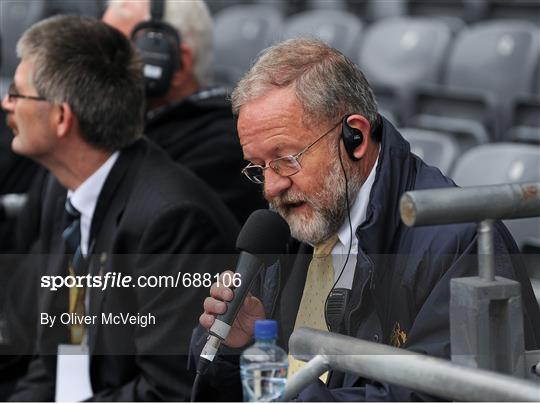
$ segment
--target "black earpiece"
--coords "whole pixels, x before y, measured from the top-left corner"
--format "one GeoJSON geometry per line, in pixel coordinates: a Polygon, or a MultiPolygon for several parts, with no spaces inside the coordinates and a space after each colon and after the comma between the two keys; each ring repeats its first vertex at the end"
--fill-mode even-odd
{"type": "Polygon", "coordinates": [[[342,125],[342,132],[341,136],[343,140],[343,143],[349,157],[353,161],[358,161],[359,159],[354,156],[354,150],[363,143],[364,137],[361,131],[357,129],[350,126],[347,122],[347,120],[350,115],[348,115],[343,118],[342,125]]]}
{"type": "Polygon", "coordinates": [[[182,68],[182,64],[180,52],[181,37],[176,29],[162,20],[164,12],[164,0],[151,0],[151,20],[142,22],[135,26],[131,35],[131,38],[136,48],[140,52],[144,65],[144,75],[146,87],[146,93],[148,97],[159,97],[165,95],[169,89],[175,71],[182,68]]]}

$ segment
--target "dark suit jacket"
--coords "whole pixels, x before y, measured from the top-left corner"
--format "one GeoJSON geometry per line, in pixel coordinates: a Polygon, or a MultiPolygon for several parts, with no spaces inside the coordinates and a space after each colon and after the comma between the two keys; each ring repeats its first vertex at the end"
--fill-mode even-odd
{"type": "MultiPolygon", "coordinates": [[[[133,276],[133,284],[143,276],[170,276],[176,278],[178,272],[187,273],[191,279],[195,273],[219,273],[223,267],[223,254],[232,252],[238,229],[237,223],[215,194],[190,172],[172,162],[161,150],[142,139],[122,151],[107,179],[99,196],[91,227],[90,240],[95,244],[90,259],[89,274],[104,276],[108,271],[133,276]]],[[[90,354],[90,374],[94,396],[90,399],[104,401],[179,401],[189,399],[193,375],[185,370],[189,338],[199,316],[207,288],[180,284],[176,287],[108,287],[104,292],[97,288],[87,288],[90,297],[87,315],[97,315],[97,324],[87,326],[90,354]],[[128,313],[154,316],[156,325],[102,325],[101,313],[128,313]]],[[[29,371],[10,399],[16,401],[53,401],[57,345],[68,341],[68,326],[57,323],[54,327],[38,326],[37,357],[32,361],[29,371]]],[[[42,252],[46,253],[38,272],[42,275],[68,275],[61,234],[65,227],[64,206],[67,191],[54,180],[48,187],[44,201],[40,242],[42,252]]],[[[64,287],[54,292],[39,286],[39,311],[58,316],[68,311],[68,289],[64,287]]]]}
{"type": "Polygon", "coordinates": [[[173,159],[189,168],[217,193],[240,223],[244,223],[250,213],[257,209],[266,208],[267,204],[262,196],[261,187],[249,181],[240,171],[247,164],[244,160],[236,129],[236,122],[232,114],[230,102],[226,98],[226,92],[220,88],[214,88],[197,93],[178,102],[150,111],[146,122],[145,133],[150,139],[162,147],[173,159]]]}

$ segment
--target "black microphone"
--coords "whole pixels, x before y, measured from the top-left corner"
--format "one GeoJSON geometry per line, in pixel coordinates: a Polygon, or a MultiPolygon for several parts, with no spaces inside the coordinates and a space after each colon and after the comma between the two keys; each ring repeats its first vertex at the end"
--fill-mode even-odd
{"type": "Polygon", "coordinates": [[[226,302],[227,308],[225,313],[217,317],[209,332],[209,337],[201,353],[197,372],[201,372],[214,360],[221,342],[227,338],[231,327],[242,304],[255,279],[261,270],[277,261],[279,255],[284,253],[287,242],[290,236],[290,229],[285,220],[275,212],[268,210],[257,210],[250,215],[239,233],[236,244],[237,249],[241,251],[235,272],[240,278],[240,286],[234,290],[234,299],[230,302],[226,302]]]}

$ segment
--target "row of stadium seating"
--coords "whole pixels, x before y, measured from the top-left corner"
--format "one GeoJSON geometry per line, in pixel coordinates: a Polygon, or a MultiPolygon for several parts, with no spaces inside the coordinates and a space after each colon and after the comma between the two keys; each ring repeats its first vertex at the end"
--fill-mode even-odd
{"type": "Polygon", "coordinates": [[[530,120],[540,109],[539,93],[540,29],[529,22],[501,20],[477,23],[455,32],[446,21],[424,17],[397,17],[380,20],[366,27],[359,18],[349,12],[336,10],[313,10],[300,13],[283,20],[280,11],[268,6],[245,5],[228,8],[216,15],[216,74],[220,82],[233,87],[262,49],[279,40],[306,35],[320,38],[347,55],[360,66],[375,90],[380,107],[387,117],[398,124],[454,133],[463,147],[498,140],[507,140],[515,137],[534,142],[540,139],[535,131],[509,130],[515,126],[535,125],[530,120]]]}
{"type": "MultiPolygon", "coordinates": [[[[294,1],[268,0],[211,0],[207,3],[215,12],[216,74],[219,82],[231,88],[263,49],[278,40],[307,35],[319,37],[347,55],[361,67],[374,89],[382,113],[397,125],[411,144],[412,150],[430,164],[436,166],[462,186],[487,185],[499,183],[540,181],[540,1],[518,0],[348,0],[298,0],[294,1]],[[485,18],[498,18],[494,20],[477,22],[485,18]]],[[[0,34],[3,42],[0,80],[9,81],[17,63],[13,47],[21,33],[34,22],[56,13],[73,13],[100,17],[105,4],[104,0],[19,0],[0,3],[0,34]]],[[[507,222],[521,249],[540,248],[540,218],[507,222]]]]}
{"type": "MultiPolygon", "coordinates": [[[[509,183],[540,183],[540,145],[498,142],[480,145],[469,149],[462,154],[457,145],[450,136],[440,133],[410,128],[403,128],[399,130],[410,143],[412,152],[420,156],[427,164],[438,167],[444,173],[451,178],[460,186],[479,186],[509,183]]],[[[511,232],[523,255],[535,294],[540,305],[540,217],[522,219],[506,220],[505,224],[511,232]]]]}
{"type": "Polygon", "coordinates": [[[228,7],[240,4],[261,4],[270,5],[277,8],[285,15],[291,15],[302,11],[316,9],[334,9],[348,11],[357,15],[365,22],[369,23],[379,19],[399,15],[441,17],[458,24],[470,23],[490,19],[518,19],[531,22],[540,25],[540,3],[535,0],[290,0],[286,1],[274,0],[208,0],[208,5],[215,14],[228,7]]]}
{"type": "MultiPolygon", "coordinates": [[[[290,3],[312,9],[285,18],[282,9],[287,2],[272,0],[251,0],[265,5],[230,5],[215,15],[216,59],[216,75],[219,83],[232,87],[247,69],[259,52],[277,40],[304,35],[319,37],[340,50],[360,65],[376,92],[381,111],[396,124],[453,133],[462,149],[493,140],[515,140],[540,142],[539,120],[540,102],[539,64],[540,54],[540,29],[531,22],[515,21],[497,21],[477,23],[465,27],[450,22],[449,18],[437,19],[425,17],[399,17],[380,19],[367,26],[364,14],[345,11],[399,6],[416,15],[443,15],[457,18],[457,9],[471,10],[483,3],[499,8],[506,4],[525,15],[535,15],[534,4],[540,5],[539,1],[417,1],[394,0],[370,1],[307,0],[290,3]]],[[[19,0],[1,3],[0,37],[3,43],[0,77],[11,77],[17,63],[13,47],[21,33],[35,21],[59,12],[99,16],[103,7],[103,0],[47,0],[19,0]]],[[[467,14],[462,16],[467,23],[476,20],[467,14]]],[[[207,3],[212,7],[219,3],[214,0],[207,3]]],[[[227,0],[227,5],[236,2],[227,0]]]]}
{"type": "MultiPolygon", "coordinates": [[[[496,141],[521,141],[540,144],[540,28],[531,22],[514,20],[499,20],[475,23],[465,26],[449,22],[449,17],[461,18],[468,23],[478,20],[480,15],[500,16],[495,10],[509,8],[511,16],[527,15],[540,17],[540,1],[452,0],[395,0],[373,1],[308,0],[288,2],[273,0],[228,0],[224,2],[213,0],[207,2],[212,7],[229,4],[215,15],[216,69],[217,81],[232,88],[262,49],[278,40],[305,35],[318,37],[342,51],[361,67],[375,91],[381,112],[399,126],[447,133],[460,153],[475,145],[496,141]],[[446,18],[400,16],[378,19],[368,25],[377,8],[379,18],[390,5],[415,15],[438,15],[446,18]],[[307,10],[285,17],[286,4],[307,10]],[[233,5],[240,2],[257,4],[233,5]]],[[[104,0],[20,0],[0,3],[0,33],[3,43],[0,76],[5,83],[12,76],[17,60],[12,46],[26,27],[46,16],[62,12],[99,16],[103,10],[104,0]]]]}

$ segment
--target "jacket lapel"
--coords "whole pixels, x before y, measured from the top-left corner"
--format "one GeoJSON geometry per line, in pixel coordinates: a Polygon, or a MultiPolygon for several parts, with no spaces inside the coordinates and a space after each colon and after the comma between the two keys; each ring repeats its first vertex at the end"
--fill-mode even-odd
{"type": "MultiPolygon", "coordinates": [[[[42,231],[48,238],[40,240],[43,242],[40,273],[51,276],[66,276],[68,272],[62,233],[67,224],[67,218],[64,208],[67,191],[51,176],[48,182],[44,205],[44,212],[53,212],[45,216],[42,231]]],[[[67,288],[60,288],[55,291],[40,288],[40,302],[39,307],[43,308],[51,315],[56,315],[57,326],[51,328],[39,326],[38,341],[40,341],[39,352],[43,354],[55,355],[59,341],[67,343],[68,339],[67,327],[60,325],[60,316],[68,310],[68,293],[67,288]]]]}
{"type": "MultiPolygon", "coordinates": [[[[91,259],[89,266],[89,272],[93,275],[103,276],[111,270],[112,254],[125,252],[116,252],[111,250],[116,236],[117,227],[126,206],[131,191],[132,179],[136,176],[133,171],[137,159],[141,158],[141,145],[146,141],[140,140],[133,145],[123,150],[108,176],[100,193],[93,216],[90,235],[91,259]],[[133,175],[126,175],[129,171],[133,175]]],[[[101,319],[103,300],[107,290],[103,291],[99,288],[89,288],[89,314],[98,316],[95,326],[88,328],[88,340],[90,352],[94,351],[98,329],[101,319]]]]}

